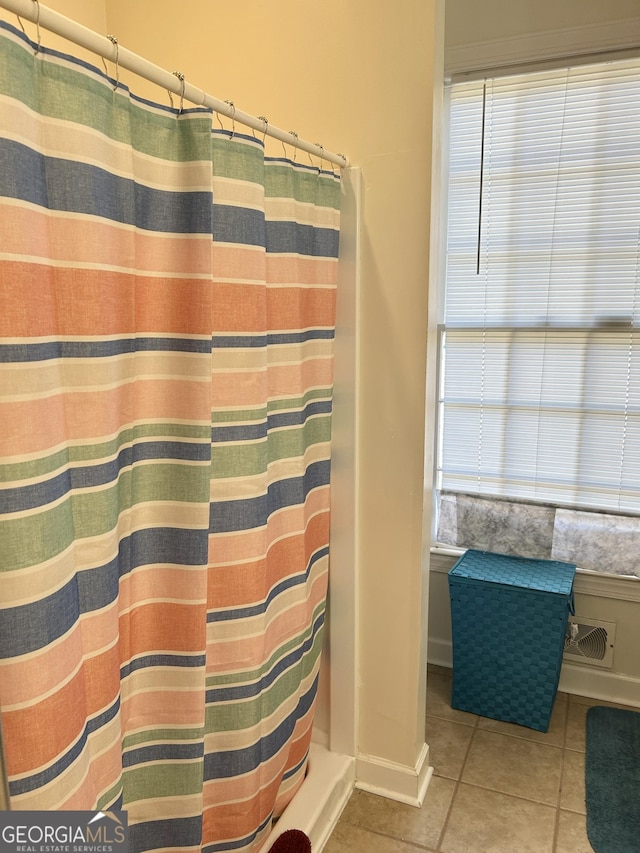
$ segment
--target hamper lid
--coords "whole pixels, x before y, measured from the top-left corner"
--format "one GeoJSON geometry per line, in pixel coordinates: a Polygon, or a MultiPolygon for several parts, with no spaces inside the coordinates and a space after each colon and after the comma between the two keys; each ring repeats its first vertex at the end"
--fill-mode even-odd
{"type": "Polygon", "coordinates": [[[574,564],[559,561],[527,558],[469,549],[459,559],[449,572],[450,576],[490,582],[542,591],[566,594],[571,592],[576,568],[574,564]]]}

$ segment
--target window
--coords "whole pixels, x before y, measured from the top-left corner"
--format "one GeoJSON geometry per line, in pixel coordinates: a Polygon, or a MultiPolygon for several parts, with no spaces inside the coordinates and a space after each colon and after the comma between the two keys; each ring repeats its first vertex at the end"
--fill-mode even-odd
{"type": "Polygon", "coordinates": [[[640,61],[636,59],[453,84],[450,93],[450,145],[446,290],[442,350],[438,484],[441,491],[635,515],[640,513],[640,61]]]}

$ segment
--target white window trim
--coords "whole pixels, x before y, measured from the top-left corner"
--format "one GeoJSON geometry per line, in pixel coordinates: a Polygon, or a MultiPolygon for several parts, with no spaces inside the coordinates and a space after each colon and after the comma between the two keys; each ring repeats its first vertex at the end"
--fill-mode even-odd
{"type": "Polygon", "coordinates": [[[639,51],[640,42],[640,16],[627,19],[567,28],[562,28],[506,38],[469,43],[461,45],[449,45],[445,47],[445,77],[464,74],[482,73],[509,66],[547,62],[554,67],[560,65],[568,58],[583,58],[590,62],[612,57],[619,52],[629,50],[639,51]]]}

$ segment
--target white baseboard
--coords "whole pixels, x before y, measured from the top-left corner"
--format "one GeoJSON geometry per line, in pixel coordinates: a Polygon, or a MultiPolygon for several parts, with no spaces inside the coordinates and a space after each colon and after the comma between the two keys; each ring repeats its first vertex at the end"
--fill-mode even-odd
{"type": "Polygon", "coordinates": [[[424,801],[433,770],[428,761],[429,747],[424,743],[415,768],[382,759],[378,757],[363,755],[358,756],[356,764],[356,788],[410,805],[420,807],[424,801]]]}
{"type": "MultiPolygon", "coordinates": [[[[584,665],[564,662],[560,672],[559,690],[567,693],[640,708],[640,678],[584,665]]],[[[429,637],[428,652],[428,662],[435,665],[452,668],[452,642],[429,637]]]]}
{"type": "Polygon", "coordinates": [[[640,679],[622,674],[583,665],[566,662],[562,665],[558,690],[603,701],[627,705],[640,708],[640,679]]]}
{"type": "Polygon", "coordinates": [[[428,644],[428,663],[448,668],[452,668],[452,642],[436,638],[429,637],[428,644]]]}

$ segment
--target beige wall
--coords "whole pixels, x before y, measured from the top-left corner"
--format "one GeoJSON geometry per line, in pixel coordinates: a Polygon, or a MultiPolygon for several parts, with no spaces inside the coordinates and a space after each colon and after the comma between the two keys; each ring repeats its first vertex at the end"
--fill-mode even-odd
{"type": "MultiPolygon", "coordinates": [[[[168,70],[181,70],[191,83],[251,114],[264,114],[274,124],[333,150],[345,152],[363,174],[361,345],[360,405],[363,427],[360,442],[361,487],[360,682],[360,751],[412,769],[424,742],[425,597],[421,567],[425,377],[431,160],[431,126],[434,88],[439,102],[443,10],[440,0],[292,0],[181,0],[105,0],[107,31],[117,35],[120,44],[168,70]]],[[[167,103],[167,94],[135,79],[131,84],[136,91],[167,103]]],[[[50,0],[60,12],[72,6],[71,0],[50,0]]]]}
{"type": "MultiPolygon", "coordinates": [[[[47,0],[45,5],[57,12],[70,18],[88,28],[100,33],[106,33],[106,15],[105,0],[47,0]]],[[[49,34],[45,40],[43,36],[43,43],[49,45],[56,37],[49,34]]],[[[66,44],[68,52],[70,47],[66,44]]],[[[58,43],[63,43],[61,39],[58,43]]]]}
{"type": "MultiPolygon", "coordinates": [[[[45,5],[57,12],[98,33],[107,34],[105,0],[46,0],[45,5]]],[[[46,46],[84,58],[95,64],[100,65],[100,59],[93,54],[71,45],[67,41],[41,29],[41,43],[46,46]]],[[[23,19],[25,29],[32,39],[36,40],[36,28],[35,24],[23,19]]],[[[11,13],[2,13],[7,15],[7,21],[12,19],[11,13]]]]}

